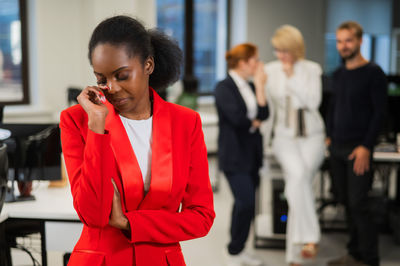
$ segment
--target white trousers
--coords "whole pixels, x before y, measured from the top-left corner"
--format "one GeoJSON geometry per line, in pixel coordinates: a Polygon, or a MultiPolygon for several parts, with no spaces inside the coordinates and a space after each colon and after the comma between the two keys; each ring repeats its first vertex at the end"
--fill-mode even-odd
{"type": "Polygon", "coordinates": [[[324,158],[325,147],[323,134],[318,134],[302,138],[282,137],[275,137],[272,143],[274,154],[282,169],[285,181],[285,196],[287,200],[289,208],[286,233],[286,261],[289,263],[302,263],[301,250],[304,243],[318,243],[320,239],[320,229],[316,211],[314,194],[312,188],[312,181],[318,170],[324,158]]]}

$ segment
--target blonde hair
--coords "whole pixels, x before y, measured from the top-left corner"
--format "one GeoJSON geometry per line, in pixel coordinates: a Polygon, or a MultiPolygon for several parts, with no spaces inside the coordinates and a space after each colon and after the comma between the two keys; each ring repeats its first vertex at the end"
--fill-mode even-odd
{"type": "Polygon", "coordinates": [[[303,37],[300,31],[296,27],[289,25],[283,25],[276,30],[271,40],[272,45],[277,49],[282,50],[286,50],[291,54],[297,59],[301,59],[305,57],[305,46],[303,37]]]}
{"type": "Polygon", "coordinates": [[[228,51],[226,53],[225,57],[227,61],[229,70],[230,69],[232,69],[236,68],[240,60],[248,61],[246,60],[248,60],[257,53],[257,48],[254,44],[248,43],[245,43],[237,45],[228,51]]]}

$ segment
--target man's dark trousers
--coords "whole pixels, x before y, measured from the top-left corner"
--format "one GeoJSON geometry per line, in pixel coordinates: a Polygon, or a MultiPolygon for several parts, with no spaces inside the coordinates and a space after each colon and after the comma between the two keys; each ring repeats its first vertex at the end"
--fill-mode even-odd
{"type": "Polygon", "coordinates": [[[375,266],[379,266],[378,247],[378,234],[376,226],[373,221],[368,195],[369,190],[371,189],[373,175],[372,168],[372,158],[370,158],[370,170],[362,175],[358,176],[355,174],[353,168],[354,161],[347,158],[358,144],[338,144],[332,143],[330,150],[330,163],[333,186],[333,191],[339,202],[346,207],[347,223],[350,239],[347,248],[350,255],[368,265],[375,266]]]}

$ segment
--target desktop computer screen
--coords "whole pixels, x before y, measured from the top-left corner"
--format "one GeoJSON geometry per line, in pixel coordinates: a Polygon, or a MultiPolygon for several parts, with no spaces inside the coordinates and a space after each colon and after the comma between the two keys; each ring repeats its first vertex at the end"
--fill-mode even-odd
{"type": "Polygon", "coordinates": [[[14,179],[20,181],[43,180],[57,180],[61,179],[61,154],[60,131],[57,124],[0,124],[0,128],[11,130],[11,136],[3,142],[7,144],[7,151],[9,159],[9,166],[10,170],[9,179],[14,179]]]}
{"type": "MultiPolygon", "coordinates": [[[[60,130],[58,124],[17,124],[1,123],[0,128],[11,130],[11,136],[3,141],[7,146],[7,152],[9,164],[8,179],[14,182],[17,181],[21,196],[26,198],[30,197],[31,188],[24,187],[32,181],[35,180],[61,180],[61,153],[60,130]]],[[[8,201],[15,201],[12,188],[11,197],[8,201]]]]}

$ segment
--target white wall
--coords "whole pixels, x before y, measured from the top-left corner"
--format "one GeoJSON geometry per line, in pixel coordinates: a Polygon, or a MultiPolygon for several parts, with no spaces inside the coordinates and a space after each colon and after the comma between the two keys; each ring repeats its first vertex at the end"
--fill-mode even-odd
{"type": "Polygon", "coordinates": [[[95,26],[102,20],[113,15],[122,14],[131,15],[140,19],[148,27],[154,27],[156,23],[156,15],[155,0],[71,0],[29,0],[28,12],[30,40],[29,46],[30,72],[31,76],[30,83],[32,103],[28,106],[6,106],[4,122],[43,122],[58,121],[59,112],[67,107],[66,89],[70,86],[84,87],[96,83],[87,58],[87,48],[90,35],[95,26]]]}
{"type": "Polygon", "coordinates": [[[290,24],[298,28],[302,33],[304,37],[306,45],[306,57],[323,65],[324,59],[324,42],[325,20],[325,1],[317,0],[247,0],[247,40],[254,43],[260,47],[260,58],[264,61],[274,60],[273,49],[270,40],[276,29],[283,24],[290,24]]]}

